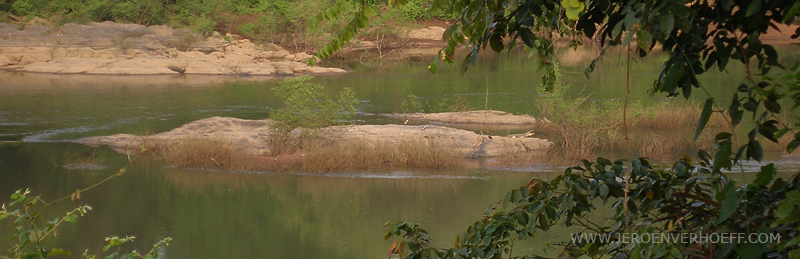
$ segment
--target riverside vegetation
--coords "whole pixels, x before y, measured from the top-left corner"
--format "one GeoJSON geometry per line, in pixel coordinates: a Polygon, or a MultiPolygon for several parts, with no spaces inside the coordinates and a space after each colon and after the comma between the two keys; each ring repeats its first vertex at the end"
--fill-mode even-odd
{"type": "MultiPolygon", "coordinates": [[[[260,43],[273,43],[296,51],[315,52],[320,49],[323,44],[331,39],[330,32],[339,30],[346,21],[342,19],[331,20],[312,28],[308,26],[314,16],[329,7],[334,1],[299,0],[295,1],[267,0],[245,0],[180,1],[158,0],[141,1],[129,0],[116,1],[108,0],[15,0],[0,2],[0,22],[25,23],[36,17],[43,17],[51,24],[98,22],[108,21],[133,23],[145,25],[166,25],[179,28],[189,28],[208,36],[214,31],[236,34],[260,43]]],[[[379,11],[379,17],[369,29],[360,34],[357,38],[384,39],[380,44],[387,44],[404,33],[404,29],[410,26],[411,21],[428,18],[427,8],[430,0],[411,0],[403,8],[388,9],[386,0],[376,0],[369,3],[370,7],[379,11]]],[[[454,17],[434,14],[433,18],[445,19],[454,17]]]]}
{"type": "MultiPolygon", "coordinates": [[[[765,157],[761,139],[779,143],[780,138],[789,138],[784,148],[790,154],[800,145],[800,119],[795,112],[800,105],[800,61],[781,65],[774,47],[761,41],[759,37],[778,24],[793,24],[800,13],[800,4],[796,1],[663,1],[612,0],[592,1],[569,0],[555,1],[471,1],[439,0],[430,5],[431,12],[450,4],[449,12],[459,14],[457,21],[446,31],[448,44],[428,67],[434,73],[440,62],[454,64],[457,45],[465,44],[468,52],[461,63],[462,74],[478,60],[479,52],[488,47],[497,53],[521,43],[526,50],[540,58],[545,89],[553,90],[557,84],[557,67],[553,62],[553,40],[568,38],[571,46],[581,45],[584,37],[597,40],[604,49],[611,45],[624,46],[629,72],[631,54],[645,56],[658,45],[668,56],[652,88],[653,92],[689,98],[695,88],[706,91],[696,77],[715,67],[724,72],[729,61],[738,60],[747,68],[741,84],[730,86],[731,103],[721,103],[709,97],[704,103],[692,139],[697,140],[706,129],[714,114],[720,115],[727,126],[714,136],[713,152],[700,150],[694,158],[687,156],[665,169],[654,168],[644,157],[613,161],[603,158],[584,161],[551,180],[533,179],[490,206],[485,215],[457,236],[451,247],[431,247],[429,234],[417,224],[407,222],[389,223],[384,239],[400,236],[389,248],[389,255],[399,254],[401,258],[542,258],[553,253],[559,258],[746,258],[800,258],[800,187],[800,173],[786,179],[776,177],[776,166],[770,163],[761,167],[751,182],[737,183],[724,172],[743,171],[742,160],[761,160],[765,157]],[[705,235],[724,233],[734,233],[781,236],[781,240],[758,242],[743,240],[725,243],[709,242],[617,242],[626,234],[658,234],[663,233],[705,235]],[[572,233],[586,233],[611,236],[610,240],[567,240],[543,244],[543,253],[514,250],[515,244],[547,232],[554,225],[574,226],[572,233]],[[611,206],[611,215],[597,215],[599,206],[611,206]],[[739,126],[746,129],[746,138],[739,138],[739,126]],[[789,121],[780,121],[787,112],[789,121]],[[742,123],[749,116],[752,124],[742,123]],[[781,69],[776,76],[768,72],[781,69]]],[[[349,33],[360,30],[354,21],[354,26],[326,46],[317,56],[326,57],[338,51],[349,33]]],[[[629,103],[626,95],[622,108],[625,141],[629,146],[628,127],[629,103]]],[[[587,77],[597,66],[596,59],[586,70],[587,77]]],[[[369,10],[362,7],[355,18],[367,15],[369,10]]],[[[352,0],[357,5],[365,6],[365,1],[352,0]]],[[[792,38],[800,37],[799,27],[792,38]]]]}

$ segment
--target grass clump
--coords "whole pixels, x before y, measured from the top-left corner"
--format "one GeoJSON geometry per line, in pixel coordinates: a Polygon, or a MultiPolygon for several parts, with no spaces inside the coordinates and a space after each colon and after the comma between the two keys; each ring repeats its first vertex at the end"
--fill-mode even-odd
{"type": "Polygon", "coordinates": [[[212,169],[222,169],[236,171],[274,171],[301,170],[315,172],[346,171],[394,168],[449,168],[458,166],[463,159],[463,155],[445,147],[441,140],[429,139],[422,141],[401,141],[394,143],[372,143],[364,141],[353,141],[341,142],[323,138],[315,138],[304,144],[303,149],[299,149],[292,153],[285,153],[277,155],[259,155],[249,154],[237,149],[228,141],[220,139],[204,138],[189,138],[171,141],[149,149],[154,154],[164,158],[169,166],[179,168],[212,169]]]}
{"type": "Polygon", "coordinates": [[[94,149],[91,153],[87,154],[73,154],[66,158],[63,164],[63,167],[69,170],[76,170],[80,169],[89,170],[98,170],[103,168],[101,164],[103,160],[100,156],[100,152],[94,149]]]}
{"type": "MultiPolygon", "coordinates": [[[[622,155],[626,153],[663,161],[678,157],[694,150],[708,147],[712,137],[709,133],[703,133],[696,142],[693,135],[702,109],[699,103],[690,101],[686,102],[667,101],[654,105],[646,105],[639,102],[632,102],[628,104],[627,131],[627,145],[626,140],[622,101],[613,100],[593,101],[587,96],[572,98],[565,96],[571,89],[558,80],[551,91],[545,91],[543,85],[539,91],[539,96],[534,104],[541,112],[540,118],[548,118],[551,123],[537,126],[537,132],[559,144],[556,148],[549,150],[545,159],[552,163],[572,164],[575,160],[586,159],[590,160],[600,155],[609,153],[622,155]]],[[[718,127],[725,124],[723,118],[718,114],[714,114],[707,127],[718,127]]],[[[557,68],[555,77],[560,78],[557,68]]]]}
{"type": "Polygon", "coordinates": [[[359,170],[389,168],[448,168],[458,166],[463,159],[463,155],[445,147],[442,140],[426,138],[422,141],[407,141],[403,140],[393,143],[374,143],[363,141],[352,143],[343,143],[320,139],[310,145],[304,151],[305,156],[302,166],[304,170],[318,172],[344,170],[348,171],[359,170]]]}
{"type": "Polygon", "coordinates": [[[324,127],[342,124],[355,114],[355,105],[357,101],[353,91],[349,88],[344,88],[336,99],[328,98],[324,92],[324,86],[310,82],[312,77],[304,76],[285,80],[273,89],[277,97],[283,100],[282,107],[271,111],[271,118],[276,121],[270,131],[270,144],[273,155],[290,152],[301,146],[303,142],[315,138],[319,129],[324,127]],[[295,129],[299,129],[299,136],[291,134],[295,129]]]}
{"type": "Polygon", "coordinates": [[[161,145],[157,151],[162,155],[170,166],[185,168],[198,168],[227,167],[231,166],[237,162],[237,152],[226,140],[215,139],[189,138],[174,141],[161,145]]]}

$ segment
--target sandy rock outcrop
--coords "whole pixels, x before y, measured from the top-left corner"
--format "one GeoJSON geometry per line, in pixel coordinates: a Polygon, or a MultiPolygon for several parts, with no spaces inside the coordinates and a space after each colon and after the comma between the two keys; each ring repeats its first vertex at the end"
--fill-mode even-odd
{"type": "Polygon", "coordinates": [[[255,76],[336,73],[347,72],[337,68],[309,67],[306,62],[314,57],[305,53],[291,53],[273,45],[257,45],[247,40],[238,40],[234,41],[215,33],[209,38],[185,29],[175,30],[165,26],[146,26],[134,24],[121,24],[109,22],[97,23],[93,22],[86,24],[67,24],[60,26],[48,26],[31,24],[23,26],[0,23],[0,69],[29,72],[68,74],[109,74],[132,75],[176,74],[251,75],[255,76]]]}
{"type": "Polygon", "coordinates": [[[408,35],[408,38],[412,39],[423,40],[431,40],[440,41],[443,39],[443,35],[445,31],[445,28],[438,26],[429,26],[421,29],[411,30],[408,35]]]}
{"type": "MultiPolygon", "coordinates": [[[[426,139],[434,139],[446,148],[455,150],[470,158],[500,156],[550,148],[554,143],[544,139],[480,135],[470,131],[434,125],[358,125],[356,126],[337,126],[321,129],[319,136],[341,142],[354,142],[365,141],[371,143],[399,143],[403,141],[422,141],[426,139]]],[[[175,141],[203,138],[228,142],[238,151],[256,155],[262,155],[269,152],[269,131],[271,120],[247,120],[224,117],[213,117],[188,123],[178,128],[166,132],[145,136],[138,136],[127,134],[83,138],[71,141],[73,142],[93,146],[106,145],[121,153],[138,152],[144,144],[151,145],[166,144],[175,141]]]]}
{"type": "Polygon", "coordinates": [[[110,148],[121,153],[138,153],[145,144],[149,146],[190,139],[198,139],[207,138],[213,140],[220,140],[229,141],[238,151],[250,154],[259,155],[264,154],[270,150],[267,144],[270,120],[248,120],[226,117],[212,117],[188,123],[172,130],[152,135],[142,136],[127,134],[118,134],[114,135],[82,138],[71,142],[92,146],[106,145],[110,148]]]}
{"type": "Polygon", "coordinates": [[[391,125],[366,125],[333,127],[323,130],[322,137],[344,142],[365,141],[373,144],[384,143],[400,143],[404,141],[410,141],[417,142],[429,139],[436,141],[439,146],[462,153],[466,158],[487,157],[494,157],[527,152],[537,150],[542,150],[552,147],[554,143],[544,139],[534,138],[520,138],[501,136],[480,135],[475,132],[436,125],[391,125]]]}

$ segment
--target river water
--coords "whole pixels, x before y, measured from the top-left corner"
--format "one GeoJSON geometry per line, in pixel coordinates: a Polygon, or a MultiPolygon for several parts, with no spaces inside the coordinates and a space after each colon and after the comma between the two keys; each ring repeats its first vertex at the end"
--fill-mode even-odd
{"type": "MultiPolygon", "coordinates": [[[[137,236],[136,241],[125,248],[146,251],[160,238],[172,237],[174,241],[161,252],[168,258],[384,258],[390,242],[382,239],[385,221],[416,221],[430,232],[437,246],[449,246],[456,235],[480,217],[492,203],[533,177],[548,178],[562,169],[536,165],[525,171],[465,170],[395,170],[323,174],[300,172],[228,172],[167,168],[160,160],[144,157],[134,162],[125,174],[82,194],[81,200],[62,202],[48,208],[47,217],[54,217],[79,204],[90,204],[94,209],[75,223],[61,226],[56,237],[48,241],[51,247],[63,247],[78,255],[86,248],[92,254],[100,254],[105,236],[137,236]]],[[[45,200],[53,200],[90,185],[116,172],[128,162],[126,157],[105,148],[92,148],[60,141],[82,137],[123,133],[147,134],[165,131],[191,121],[212,116],[229,116],[248,119],[266,118],[278,102],[270,90],[281,78],[244,78],[201,76],[107,76],[26,74],[0,72],[0,179],[0,203],[8,203],[10,194],[19,189],[29,188],[45,200]],[[62,166],[78,157],[86,157],[97,153],[99,167],[70,170],[62,166]]],[[[461,77],[456,67],[441,67],[436,75],[425,70],[426,64],[412,61],[366,69],[346,74],[318,76],[314,79],[333,95],[344,87],[352,87],[359,101],[355,124],[396,122],[367,114],[401,111],[401,100],[409,94],[418,95],[423,102],[432,106],[443,98],[465,100],[469,106],[535,115],[536,87],[542,82],[534,60],[514,55],[488,57],[461,77]]],[[[596,50],[587,49],[582,57],[563,56],[565,80],[572,85],[571,95],[590,95],[593,100],[624,98],[626,73],[623,55],[607,54],[598,70],[588,79],[582,74],[596,50]]],[[[631,74],[632,98],[646,102],[659,102],[665,97],[647,93],[663,58],[652,55],[643,59],[635,59],[631,74]]],[[[729,68],[732,72],[711,73],[702,77],[709,94],[723,100],[729,99],[727,90],[744,80],[739,68],[729,68]]],[[[796,169],[800,163],[790,158],[778,159],[785,173],[796,169]]],[[[11,236],[11,223],[0,220],[0,236],[11,236]]],[[[543,239],[563,238],[566,232],[543,234],[543,239]]],[[[0,250],[12,246],[8,238],[0,238],[0,250]]],[[[703,100],[707,96],[696,90],[695,97],[703,100]]]]}

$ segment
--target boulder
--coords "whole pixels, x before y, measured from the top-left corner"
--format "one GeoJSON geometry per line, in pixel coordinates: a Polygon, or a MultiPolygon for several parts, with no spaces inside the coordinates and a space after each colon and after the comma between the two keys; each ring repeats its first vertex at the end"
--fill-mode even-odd
{"type": "MultiPolygon", "coordinates": [[[[448,127],[432,125],[356,125],[352,126],[336,126],[324,128],[319,131],[319,136],[332,141],[348,143],[362,142],[388,144],[397,144],[408,141],[422,141],[426,139],[436,139],[448,149],[455,150],[468,158],[502,156],[546,149],[552,147],[553,143],[544,139],[481,135],[468,131],[448,127]]],[[[125,134],[84,138],[71,141],[77,143],[93,146],[106,145],[119,152],[138,152],[145,143],[156,146],[182,140],[198,139],[221,140],[232,144],[234,149],[248,154],[257,155],[267,154],[269,150],[269,136],[271,120],[248,120],[224,117],[213,117],[188,123],[178,128],[166,132],[145,136],[137,136],[125,134]]],[[[290,134],[297,136],[301,134],[298,128],[290,134]]]]}
{"type": "Polygon", "coordinates": [[[431,26],[424,28],[415,30],[411,30],[408,34],[408,38],[412,39],[425,40],[433,40],[440,41],[443,39],[443,35],[445,31],[445,29],[441,27],[437,26],[431,26]]]}

